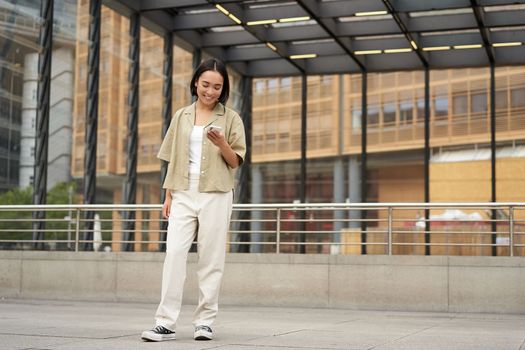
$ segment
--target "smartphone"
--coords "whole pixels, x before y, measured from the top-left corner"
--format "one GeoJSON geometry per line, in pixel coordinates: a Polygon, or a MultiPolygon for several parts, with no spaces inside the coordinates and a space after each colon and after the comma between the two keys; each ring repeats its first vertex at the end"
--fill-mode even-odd
{"type": "Polygon", "coordinates": [[[219,132],[219,134],[222,130],[222,127],[221,126],[213,125],[209,125],[207,128],[207,130],[208,132],[213,131],[214,131],[214,130],[219,132]]]}

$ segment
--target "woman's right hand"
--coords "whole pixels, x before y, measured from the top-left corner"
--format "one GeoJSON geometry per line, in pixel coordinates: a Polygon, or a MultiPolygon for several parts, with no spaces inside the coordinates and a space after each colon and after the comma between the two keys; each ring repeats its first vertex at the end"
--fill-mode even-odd
{"type": "Polygon", "coordinates": [[[170,214],[171,204],[171,196],[169,196],[167,195],[164,202],[162,209],[162,214],[164,219],[168,219],[170,214]]]}

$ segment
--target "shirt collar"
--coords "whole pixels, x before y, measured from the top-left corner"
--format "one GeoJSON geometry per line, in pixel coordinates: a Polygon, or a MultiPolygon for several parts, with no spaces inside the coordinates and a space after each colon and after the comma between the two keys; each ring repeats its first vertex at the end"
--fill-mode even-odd
{"type": "MultiPolygon", "coordinates": [[[[222,103],[218,102],[215,106],[210,116],[208,125],[212,124],[215,120],[217,120],[219,116],[223,116],[225,113],[225,107],[222,103]]],[[[193,102],[189,107],[185,109],[184,114],[185,115],[187,120],[193,125],[195,118],[196,102],[193,102]]]]}

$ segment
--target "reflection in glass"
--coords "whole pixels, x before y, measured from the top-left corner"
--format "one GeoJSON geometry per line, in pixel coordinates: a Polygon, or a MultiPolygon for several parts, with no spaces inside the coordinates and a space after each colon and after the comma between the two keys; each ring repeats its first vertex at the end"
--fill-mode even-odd
{"type": "Polygon", "coordinates": [[[31,151],[35,144],[35,126],[38,72],[38,55],[39,49],[38,40],[40,25],[40,1],[26,1],[22,2],[2,1],[0,5],[0,22],[2,34],[0,38],[0,137],[0,191],[5,191],[19,186],[23,187],[30,186],[33,180],[34,156],[31,151]]]}

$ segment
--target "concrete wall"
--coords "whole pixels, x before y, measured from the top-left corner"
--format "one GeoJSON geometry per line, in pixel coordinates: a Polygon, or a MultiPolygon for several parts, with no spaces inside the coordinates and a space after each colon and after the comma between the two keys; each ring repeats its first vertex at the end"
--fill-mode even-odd
{"type": "MultiPolygon", "coordinates": [[[[470,312],[525,313],[525,259],[517,257],[369,256],[242,254],[228,255],[221,296],[221,304],[245,305],[323,307],[357,309],[470,312]]],[[[131,301],[158,302],[160,291],[163,253],[124,253],[0,251],[0,297],[57,299],[64,300],[131,301]]],[[[188,278],[185,289],[185,303],[196,303],[198,293],[195,275],[196,255],[190,254],[188,269],[188,278]]]]}

